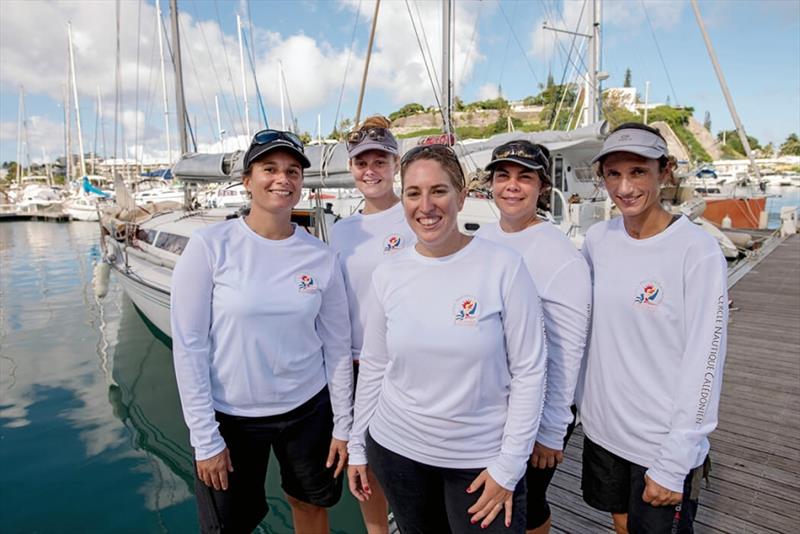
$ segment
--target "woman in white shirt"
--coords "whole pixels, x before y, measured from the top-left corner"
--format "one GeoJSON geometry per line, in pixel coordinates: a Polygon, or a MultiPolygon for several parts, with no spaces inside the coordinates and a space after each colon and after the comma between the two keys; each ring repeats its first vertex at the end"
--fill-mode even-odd
{"type": "Polygon", "coordinates": [[[300,532],[328,532],[327,507],[333,506],[341,496],[341,477],[352,418],[352,372],[346,294],[341,273],[333,251],[290,220],[292,210],[300,198],[304,168],[310,166],[301,141],[292,133],[266,129],[255,135],[243,161],[243,183],[252,198],[249,215],[210,226],[194,233],[176,266],[172,278],[171,322],[175,370],[184,414],[196,459],[195,487],[202,532],[251,532],[268,512],[264,483],[271,448],[281,465],[282,486],[291,507],[295,529],[300,532]]]}
{"type": "Polygon", "coordinates": [[[499,223],[480,226],[478,236],[512,248],[521,254],[541,297],[547,344],[547,386],[541,422],[526,473],[527,491],[527,529],[530,534],[546,534],[550,528],[550,509],[546,497],[546,491],[558,465],[563,461],[563,451],[574,427],[574,395],[584,353],[591,308],[592,289],[589,270],[585,260],[578,250],[560,230],[537,215],[537,208],[545,206],[544,197],[550,187],[549,170],[549,153],[545,147],[522,139],[499,145],[492,153],[492,159],[486,167],[495,203],[501,214],[499,223]]]}
{"type": "Polygon", "coordinates": [[[692,533],[701,479],[709,449],[708,435],[716,426],[725,350],[728,311],[726,262],[715,239],[683,216],[669,214],[660,204],[660,187],[671,175],[666,142],[657,129],[637,123],[625,123],[616,128],[604,142],[602,151],[594,159],[609,196],[622,216],[591,226],[582,247],[593,276],[594,306],[584,385],[577,399],[584,432],[582,487],[584,500],[595,508],[611,513],[617,533],[692,533]]]}
{"type": "Polygon", "coordinates": [[[523,532],[525,528],[525,487],[523,477],[536,432],[544,394],[545,351],[539,298],[522,258],[511,249],[459,233],[456,219],[466,197],[464,175],[454,151],[444,145],[417,146],[405,155],[401,163],[402,195],[406,220],[418,239],[416,245],[400,251],[391,261],[381,263],[373,274],[362,350],[348,473],[351,491],[360,500],[370,499],[371,490],[366,473],[367,462],[380,482],[402,533],[457,531],[523,532]]]}
{"type": "MultiPolygon", "coordinates": [[[[352,334],[351,338],[354,375],[357,380],[366,314],[365,304],[373,271],[380,262],[391,257],[414,242],[415,238],[405,219],[399,197],[394,190],[394,178],[399,169],[399,152],[397,140],[389,129],[391,123],[383,116],[373,116],[366,119],[360,127],[349,134],[347,141],[350,170],[357,188],[364,197],[364,207],[360,212],[340,220],[333,226],[330,236],[330,246],[337,254],[346,285],[352,334]]],[[[360,502],[363,517],[369,534],[388,533],[388,506],[380,485],[368,469],[369,483],[373,493],[369,500],[360,502]]]]}

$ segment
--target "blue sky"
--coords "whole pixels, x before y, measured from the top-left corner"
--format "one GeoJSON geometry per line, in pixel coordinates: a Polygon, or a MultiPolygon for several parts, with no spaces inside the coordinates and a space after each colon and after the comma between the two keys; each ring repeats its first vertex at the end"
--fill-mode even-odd
{"type": "MultiPolygon", "coordinates": [[[[255,69],[271,126],[280,127],[279,61],[284,72],[289,98],[301,131],[316,132],[319,113],[323,132],[331,131],[343,82],[345,86],[339,118],[354,116],[374,2],[370,0],[303,1],[229,0],[179,0],[185,82],[190,116],[194,121],[201,149],[214,149],[216,126],[214,94],[219,96],[222,127],[228,131],[227,149],[244,141],[236,15],[251,16],[255,69]]],[[[62,1],[0,1],[0,161],[16,159],[19,84],[25,85],[30,157],[34,160],[62,155],[64,146],[62,98],[67,70],[66,23],[72,20],[84,147],[89,152],[97,141],[99,153],[113,155],[114,80],[116,36],[114,2],[96,0],[62,1]],[[103,99],[103,121],[96,120],[98,87],[103,99]],[[94,126],[99,123],[105,127],[106,151],[94,126]]],[[[699,5],[747,133],[763,142],[781,143],[788,134],[800,131],[800,2],[793,0],[705,0],[699,5]]],[[[604,86],[622,86],[625,69],[631,68],[634,85],[643,93],[645,80],[651,81],[650,100],[692,106],[699,121],[710,111],[713,131],[734,128],[688,0],[610,0],[603,2],[603,69],[611,75],[604,86]]],[[[549,70],[558,82],[563,75],[568,37],[559,37],[561,45],[554,43],[554,34],[541,29],[542,23],[575,29],[584,6],[583,0],[479,0],[456,2],[454,70],[458,94],[465,102],[496,95],[500,85],[505,98],[514,99],[537,93],[549,70]]],[[[136,152],[163,160],[167,150],[162,106],[154,0],[123,0],[120,42],[122,73],[122,115],[117,154],[136,152]]],[[[388,113],[411,101],[435,103],[405,1],[383,0],[363,113],[388,113]]],[[[419,32],[424,31],[437,73],[440,69],[441,3],[431,0],[409,0],[409,5],[419,32]]],[[[249,65],[246,73],[250,103],[251,131],[261,128],[252,75],[249,65]]],[[[175,151],[176,139],[172,75],[168,69],[171,145],[175,151]]],[[[161,2],[167,27],[167,0],[161,2]]],[[[588,6],[580,23],[586,25],[588,6]]]]}

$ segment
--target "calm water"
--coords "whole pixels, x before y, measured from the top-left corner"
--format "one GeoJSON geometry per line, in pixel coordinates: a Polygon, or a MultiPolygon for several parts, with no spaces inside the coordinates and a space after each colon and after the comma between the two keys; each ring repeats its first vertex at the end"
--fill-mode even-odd
{"type": "MultiPolygon", "coordinates": [[[[152,333],[112,275],[108,296],[96,302],[91,283],[93,266],[99,255],[97,223],[0,222],[0,467],[0,532],[197,532],[197,520],[192,491],[192,468],[188,434],[182,420],[169,347],[152,333]]],[[[268,480],[270,512],[260,531],[274,533],[291,533],[290,509],[280,497],[277,463],[272,457],[268,480]]],[[[332,530],[341,533],[363,532],[356,503],[345,489],[345,498],[331,513],[332,530]]]]}

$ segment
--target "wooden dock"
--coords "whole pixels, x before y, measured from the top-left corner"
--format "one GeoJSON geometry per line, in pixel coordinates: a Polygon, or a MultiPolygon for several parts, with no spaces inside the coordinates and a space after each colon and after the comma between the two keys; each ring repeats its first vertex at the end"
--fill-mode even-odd
{"type": "Polygon", "coordinates": [[[46,211],[16,212],[7,211],[3,212],[0,212],[0,222],[7,221],[41,221],[64,222],[69,221],[70,219],[69,215],[63,212],[46,211]]]}
{"type": "MultiPolygon", "coordinates": [[[[800,533],[800,236],[795,235],[784,241],[729,291],[733,301],[718,428],[711,436],[712,471],[709,484],[702,489],[696,527],[697,533],[800,533]]],[[[570,440],[564,462],[556,473],[548,494],[552,510],[553,532],[574,533],[613,533],[610,517],[591,508],[583,502],[580,490],[581,457],[583,436],[579,428],[570,440]]]]}

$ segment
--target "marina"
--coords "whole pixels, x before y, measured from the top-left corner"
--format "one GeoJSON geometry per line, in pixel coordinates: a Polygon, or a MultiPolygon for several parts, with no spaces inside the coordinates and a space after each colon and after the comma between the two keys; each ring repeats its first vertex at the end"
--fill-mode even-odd
{"type": "MultiPolygon", "coordinates": [[[[192,497],[191,452],[179,405],[168,339],[140,313],[124,293],[118,277],[112,275],[107,296],[101,300],[94,296],[91,271],[101,255],[96,223],[74,222],[67,224],[27,221],[0,223],[0,399],[0,460],[6,467],[5,482],[0,489],[0,517],[7,532],[84,530],[88,521],[104,525],[104,531],[123,531],[136,524],[141,532],[196,532],[196,513],[192,497]],[[24,503],[45,499],[53,504],[47,515],[24,503]],[[87,505],[103,494],[103,507],[87,505]]],[[[713,468],[709,484],[702,489],[697,532],[793,532],[800,523],[800,446],[800,424],[797,416],[800,394],[800,237],[792,236],[771,247],[729,291],[733,302],[719,428],[711,435],[713,468]]],[[[580,497],[580,456],[583,439],[579,428],[571,440],[550,490],[554,532],[611,532],[609,517],[589,508],[580,497]]],[[[277,464],[272,461],[268,479],[270,512],[259,531],[280,534],[291,532],[290,512],[279,491],[277,464]]],[[[331,513],[332,532],[360,534],[364,529],[355,503],[348,491],[331,513]]]]}
{"type": "MultiPolygon", "coordinates": [[[[722,19],[714,2],[497,1],[313,2],[193,2],[170,0],[97,3],[0,1],[4,67],[0,196],[0,532],[198,532],[199,522],[194,489],[195,462],[175,377],[177,365],[185,403],[187,386],[181,367],[181,322],[169,314],[182,282],[192,278],[179,260],[194,231],[259,212],[259,189],[244,190],[249,149],[283,141],[307,161],[295,191],[264,190],[284,199],[303,188],[297,203],[285,207],[286,218],[328,244],[335,223],[358,212],[373,213],[363,175],[404,200],[399,173],[359,175],[351,144],[391,141],[398,169],[403,155],[445,144],[466,182],[465,200],[452,227],[469,236],[500,217],[502,194],[493,192],[495,151],[513,141],[535,146],[536,187],[531,221],[544,217],[580,250],[592,225],[625,215],[625,203],[607,183],[599,153],[616,127],[653,127],[663,143],[637,154],[660,172],[649,199],[682,224],[692,224],[714,238],[727,262],[730,313],[718,427],[710,436],[712,470],[702,485],[695,530],[700,533],[800,533],[800,144],[796,94],[775,84],[776,64],[787,80],[800,68],[796,55],[800,9],[780,0],[742,1],[722,19]],[[736,106],[721,65],[734,66],[730,73],[736,106]],[[42,57],[60,58],[33,70],[42,57]]],[[[612,517],[584,503],[581,487],[584,434],[578,425],[548,491],[554,533],[612,534],[612,517]]],[[[265,484],[269,512],[254,532],[288,534],[302,521],[283,493],[277,459],[272,452],[265,484]]],[[[362,512],[344,477],[343,497],[330,511],[330,533],[366,534],[362,512]]],[[[254,374],[240,375],[233,387],[263,371],[265,350],[231,351],[232,355],[255,354],[254,374]]],[[[643,372],[623,384],[663,383],[662,376],[643,372]]],[[[659,354],[645,328],[641,352],[659,354]]],[[[627,180],[639,188],[645,173],[640,167],[627,180]]],[[[652,403],[673,406],[667,392],[652,403]]],[[[712,286],[722,291],[723,265],[712,286]]],[[[401,532],[389,513],[390,534],[401,532]]],[[[262,283],[260,261],[252,279],[262,283]]],[[[393,418],[385,426],[404,428],[393,418]]]]}

